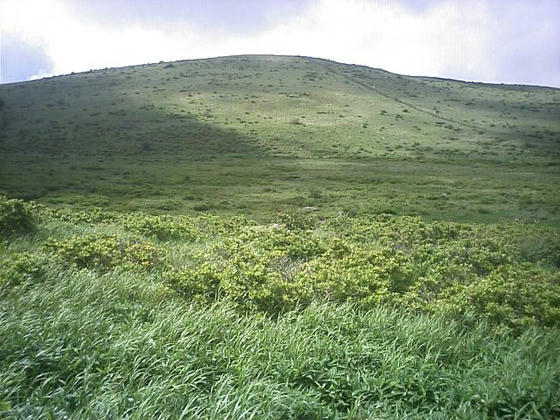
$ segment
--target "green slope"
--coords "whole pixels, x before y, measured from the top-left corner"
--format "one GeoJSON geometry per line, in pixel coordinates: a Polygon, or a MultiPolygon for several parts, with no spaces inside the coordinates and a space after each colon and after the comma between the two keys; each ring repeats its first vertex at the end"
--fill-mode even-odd
{"type": "Polygon", "coordinates": [[[495,221],[507,218],[524,218],[559,224],[560,104],[560,90],[540,87],[493,85],[398,75],[375,69],[304,57],[266,56],[237,56],[110,69],[0,86],[2,129],[0,133],[0,193],[56,205],[101,206],[119,210],[189,213],[204,210],[223,213],[243,213],[266,219],[278,211],[292,211],[304,206],[316,206],[325,216],[343,210],[351,214],[387,212],[461,221],[495,221]]]}

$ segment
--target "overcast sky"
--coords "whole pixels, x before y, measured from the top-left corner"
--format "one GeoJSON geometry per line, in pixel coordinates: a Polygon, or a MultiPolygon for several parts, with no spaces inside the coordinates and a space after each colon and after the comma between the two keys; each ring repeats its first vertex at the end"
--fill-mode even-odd
{"type": "Polygon", "coordinates": [[[560,0],[308,0],[0,0],[1,62],[1,79],[3,83],[100,68],[173,60],[240,54],[294,54],[326,58],[348,63],[362,64],[404,74],[436,76],[479,81],[534,84],[560,87],[560,0]]]}

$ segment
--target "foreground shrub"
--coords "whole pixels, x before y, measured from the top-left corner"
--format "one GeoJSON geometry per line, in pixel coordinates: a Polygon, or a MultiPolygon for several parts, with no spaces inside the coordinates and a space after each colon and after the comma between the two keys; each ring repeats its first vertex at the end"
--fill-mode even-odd
{"type": "Polygon", "coordinates": [[[40,255],[27,253],[18,253],[10,256],[5,259],[0,261],[2,267],[0,270],[0,295],[11,291],[15,288],[29,282],[33,283],[39,281],[45,273],[45,267],[47,263],[47,259],[44,255],[40,255]]]}
{"type": "Polygon", "coordinates": [[[45,246],[46,250],[50,251],[53,255],[62,259],[68,262],[76,264],[80,268],[84,268],[95,269],[99,271],[105,271],[117,268],[124,268],[126,269],[140,267],[149,269],[154,268],[158,265],[161,257],[155,247],[151,243],[139,241],[126,241],[120,240],[116,235],[91,235],[83,237],[77,237],[66,240],[60,241],[53,239],[49,239],[45,246]]]}
{"type": "Polygon", "coordinates": [[[317,224],[318,219],[316,215],[312,213],[304,212],[300,212],[298,213],[284,214],[280,214],[279,217],[280,222],[288,229],[297,231],[300,230],[309,230],[315,228],[317,224]]]}
{"type": "MultiPolygon", "coordinates": [[[[440,222],[427,223],[418,218],[383,215],[351,218],[344,216],[321,220],[312,215],[278,216],[278,223],[259,225],[242,218],[159,216],[136,214],[122,215],[100,212],[89,215],[67,211],[49,215],[43,208],[40,220],[50,220],[56,225],[59,219],[88,228],[98,225],[113,232],[125,229],[144,239],[126,239],[114,234],[93,234],[61,240],[49,239],[44,247],[51,255],[82,268],[105,272],[117,269],[158,268],[158,276],[188,299],[205,303],[227,300],[243,312],[257,311],[276,315],[293,309],[307,307],[316,299],[339,303],[350,302],[366,310],[385,304],[434,313],[443,311],[454,317],[469,313],[518,332],[532,325],[555,327],[560,324],[560,275],[556,264],[558,244],[557,231],[516,224],[479,226],[440,222]],[[165,240],[156,249],[153,240],[165,240]],[[163,259],[165,248],[168,258],[163,259]]],[[[3,200],[13,207],[31,216],[31,206],[17,200],[3,200]]],[[[21,280],[9,280],[10,285],[21,280]]]]}
{"type": "Polygon", "coordinates": [[[173,269],[166,273],[166,278],[169,285],[185,296],[202,303],[211,303],[222,299],[226,299],[244,312],[258,311],[274,314],[285,312],[303,304],[307,305],[311,302],[309,290],[298,283],[286,282],[278,275],[269,271],[265,265],[239,262],[219,268],[204,264],[195,268],[173,269]]]}
{"type": "Polygon", "coordinates": [[[86,211],[78,211],[73,209],[63,208],[53,208],[43,207],[40,209],[42,218],[49,220],[59,220],[75,224],[82,223],[92,224],[111,223],[117,222],[120,218],[118,214],[106,211],[100,208],[91,208],[86,211]]]}
{"type": "MultiPolygon", "coordinates": [[[[243,310],[277,313],[308,305],[315,300],[327,300],[340,303],[350,302],[367,310],[382,303],[427,312],[446,311],[449,315],[460,316],[469,312],[494,324],[520,331],[530,325],[558,326],[560,322],[560,274],[548,265],[542,265],[543,258],[551,258],[550,252],[542,251],[536,263],[527,263],[520,259],[517,239],[510,239],[502,226],[476,226],[439,222],[427,223],[417,218],[382,216],[368,218],[343,218],[293,225],[291,219],[269,226],[239,226],[223,233],[223,237],[201,251],[191,252],[188,256],[190,263],[183,267],[179,265],[165,271],[164,276],[168,284],[189,298],[207,303],[222,299],[230,300],[243,310]]],[[[519,227],[513,225],[512,238],[519,227]]]]}
{"type": "Polygon", "coordinates": [[[5,237],[15,234],[29,233],[34,231],[36,228],[36,222],[32,210],[33,206],[18,199],[9,199],[4,196],[0,196],[0,236],[5,237]]]}
{"type": "Polygon", "coordinates": [[[197,237],[198,230],[191,219],[180,219],[167,216],[136,215],[124,219],[123,226],[130,231],[147,236],[153,236],[160,240],[179,239],[184,239],[191,240],[197,237]]]}
{"type": "Polygon", "coordinates": [[[525,264],[523,265],[508,266],[495,271],[483,279],[463,287],[450,288],[446,294],[448,295],[443,304],[449,303],[457,312],[464,312],[468,310],[474,310],[481,316],[496,324],[504,324],[518,329],[532,325],[539,324],[551,327],[560,325],[560,273],[551,274],[547,271],[525,264]]]}

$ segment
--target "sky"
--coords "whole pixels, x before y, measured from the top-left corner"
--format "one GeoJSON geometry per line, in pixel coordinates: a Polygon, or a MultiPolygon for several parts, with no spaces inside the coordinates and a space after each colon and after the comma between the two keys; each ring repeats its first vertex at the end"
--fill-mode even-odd
{"type": "Polygon", "coordinates": [[[499,83],[533,84],[560,87],[560,0],[210,0],[0,0],[0,82],[6,83],[102,68],[167,61],[241,54],[278,54],[311,56],[380,68],[402,74],[431,76],[499,83]]]}

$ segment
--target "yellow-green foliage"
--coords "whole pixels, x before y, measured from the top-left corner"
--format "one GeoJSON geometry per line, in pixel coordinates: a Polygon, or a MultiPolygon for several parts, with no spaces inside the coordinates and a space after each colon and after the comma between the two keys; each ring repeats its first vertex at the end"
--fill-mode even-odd
{"type": "Polygon", "coordinates": [[[114,235],[90,235],[83,237],[76,237],[69,239],[60,241],[55,239],[49,239],[45,245],[46,250],[68,262],[74,263],[81,268],[88,268],[103,271],[118,268],[128,268],[141,267],[149,269],[156,267],[160,257],[154,245],[148,242],[136,241],[125,241],[120,239],[114,235]]]}
{"type": "MultiPolygon", "coordinates": [[[[472,226],[442,222],[426,223],[417,218],[381,216],[368,218],[337,218],[320,222],[307,229],[290,224],[274,226],[238,226],[238,230],[227,234],[209,247],[188,254],[191,264],[166,270],[163,275],[169,284],[197,300],[210,301],[227,297],[241,308],[275,313],[307,305],[315,299],[326,299],[338,302],[353,302],[367,309],[379,304],[390,304],[428,311],[446,311],[457,315],[471,311],[496,323],[516,328],[532,324],[557,325],[560,321],[560,285],[557,267],[523,261],[521,245],[511,238],[530,228],[522,225],[496,226],[472,226]]],[[[544,253],[554,252],[556,244],[550,244],[550,249],[544,253]]]]}
{"type": "Polygon", "coordinates": [[[46,253],[77,266],[103,272],[118,269],[146,268],[154,271],[160,281],[178,291],[189,300],[207,303],[226,299],[242,311],[257,311],[274,314],[305,307],[315,301],[350,302],[366,310],[382,304],[429,312],[445,312],[453,316],[472,313],[493,323],[517,329],[532,325],[557,326],[560,322],[560,277],[555,253],[559,246],[557,232],[526,224],[472,225],[443,222],[425,222],[418,218],[383,215],[353,218],[342,216],[325,219],[303,214],[278,216],[278,222],[261,225],[243,218],[167,216],[97,212],[50,212],[44,209],[41,217],[66,226],[82,226],[87,234],[48,239],[41,247],[46,253]],[[531,242],[539,245],[533,252],[527,248],[531,242]]]}
{"type": "Polygon", "coordinates": [[[2,267],[0,271],[0,294],[6,293],[27,282],[32,282],[40,280],[44,272],[47,261],[47,256],[28,253],[27,252],[14,254],[5,259],[0,260],[2,267]]]}
{"type": "Polygon", "coordinates": [[[487,276],[463,287],[451,287],[445,294],[444,303],[460,310],[467,308],[473,308],[497,324],[503,323],[518,327],[525,327],[540,322],[550,326],[558,326],[560,322],[560,272],[553,273],[534,267],[529,264],[503,266],[493,271],[487,276]]]}
{"type": "Polygon", "coordinates": [[[123,225],[127,230],[147,236],[154,236],[161,240],[182,238],[183,239],[193,239],[197,237],[199,232],[195,225],[192,223],[192,219],[186,219],[184,218],[179,221],[175,218],[167,216],[156,216],[146,215],[142,217],[137,217],[132,215],[123,219],[123,225]]]}
{"type": "Polygon", "coordinates": [[[15,234],[32,232],[36,226],[36,222],[32,212],[33,205],[23,202],[22,200],[12,199],[0,195],[0,237],[4,237],[15,234]]]}

